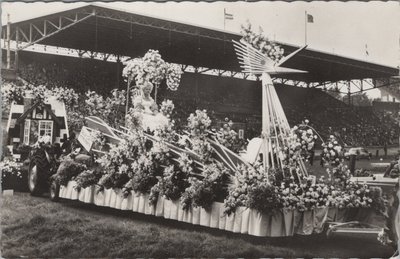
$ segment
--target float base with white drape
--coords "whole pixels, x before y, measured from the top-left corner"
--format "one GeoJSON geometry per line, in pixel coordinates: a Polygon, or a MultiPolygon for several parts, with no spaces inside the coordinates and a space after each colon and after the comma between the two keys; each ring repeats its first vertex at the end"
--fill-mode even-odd
{"type": "Polygon", "coordinates": [[[219,202],[214,202],[209,211],[199,207],[194,207],[187,210],[183,209],[179,200],[172,201],[160,196],[155,205],[149,205],[149,195],[136,193],[132,191],[127,197],[123,197],[121,189],[105,189],[101,191],[98,186],[91,186],[78,190],[76,182],[70,181],[67,186],[61,186],[59,196],[64,199],[77,200],[86,203],[123,210],[126,210],[183,222],[239,233],[263,237],[277,237],[292,236],[296,234],[305,235],[309,235],[315,233],[321,233],[326,222],[345,222],[356,219],[363,219],[363,221],[370,221],[378,215],[370,209],[358,209],[318,208],[309,211],[287,210],[281,210],[266,214],[255,210],[243,207],[239,207],[235,212],[228,215],[224,215],[224,204],[219,202]]]}

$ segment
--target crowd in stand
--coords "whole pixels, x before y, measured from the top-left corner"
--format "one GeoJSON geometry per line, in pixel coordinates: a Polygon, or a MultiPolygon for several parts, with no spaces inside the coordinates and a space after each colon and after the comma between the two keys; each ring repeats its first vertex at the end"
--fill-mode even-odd
{"type": "Polygon", "coordinates": [[[39,54],[23,53],[24,54],[21,58],[19,69],[19,76],[31,84],[36,85],[46,85],[49,87],[61,87],[72,88],[79,92],[84,92],[88,90],[95,91],[102,94],[109,93],[111,89],[118,87],[121,83],[121,73],[116,71],[117,69],[116,64],[88,59],[79,59],[67,57],[59,58],[59,56],[47,55],[41,55],[40,58],[34,58],[39,54]]]}
{"type": "Polygon", "coordinates": [[[335,135],[345,146],[383,146],[398,143],[399,133],[398,113],[390,112],[386,112],[374,110],[371,106],[367,107],[361,107],[349,106],[317,89],[295,89],[285,86],[295,92],[300,91],[304,92],[308,97],[305,102],[300,102],[299,93],[297,95],[286,95],[286,99],[291,99],[291,106],[284,106],[285,111],[289,121],[294,124],[301,123],[301,120],[308,119],[313,127],[325,138],[331,135],[335,135]],[[290,98],[290,96],[296,96],[296,98],[290,98]],[[298,100],[297,103],[293,99],[298,100]]]}
{"type": "MultiPolygon", "coordinates": [[[[344,145],[353,146],[380,146],[398,143],[399,133],[399,118],[397,113],[390,113],[376,112],[370,107],[357,107],[349,106],[318,89],[276,85],[276,88],[290,125],[293,126],[300,123],[308,118],[311,124],[324,139],[334,134],[344,145]]],[[[100,93],[109,93],[111,89],[125,85],[121,77],[117,75],[117,68],[115,64],[110,65],[105,62],[85,60],[77,65],[73,62],[57,61],[58,60],[26,59],[29,61],[20,63],[20,77],[33,84],[73,88],[79,92],[83,92],[90,89],[100,93]]],[[[245,125],[245,137],[250,139],[261,134],[261,100],[257,94],[248,93],[246,97],[240,96],[235,102],[233,97],[227,94],[218,99],[216,94],[206,97],[204,92],[199,91],[201,97],[194,100],[179,98],[179,91],[167,97],[173,100],[176,108],[176,125],[186,125],[186,118],[198,108],[207,110],[210,117],[216,121],[224,121],[227,116],[231,120],[245,125]],[[255,114],[249,114],[249,110],[257,110],[255,114]]],[[[164,93],[159,92],[161,99],[164,93]]]]}

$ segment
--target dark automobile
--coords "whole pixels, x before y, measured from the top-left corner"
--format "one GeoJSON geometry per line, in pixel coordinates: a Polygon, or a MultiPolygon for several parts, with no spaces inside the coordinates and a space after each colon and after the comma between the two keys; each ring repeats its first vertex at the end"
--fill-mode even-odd
{"type": "Polygon", "coordinates": [[[344,155],[346,159],[349,159],[350,157],[350,155],[356,155],[356,159],[371,159],[372,155],[372,153],[368,152],[369,151],[365,148],[361,147],[353,147],[355,148],[350,148],[344,155]]]}

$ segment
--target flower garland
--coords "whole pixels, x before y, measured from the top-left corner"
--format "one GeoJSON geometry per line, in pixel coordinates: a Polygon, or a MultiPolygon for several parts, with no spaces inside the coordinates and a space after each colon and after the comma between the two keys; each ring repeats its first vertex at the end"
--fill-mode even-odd
{"type": "Polygon", "coordinates": [[[181,78],[181,76],[183,73],[183,72],[180,66],[176,64],[169,64],[168,62],[167,67],[167,72],[166,81],[168,89],[172,90],[170,91],[175,91],[178,89],[181,78]]]}

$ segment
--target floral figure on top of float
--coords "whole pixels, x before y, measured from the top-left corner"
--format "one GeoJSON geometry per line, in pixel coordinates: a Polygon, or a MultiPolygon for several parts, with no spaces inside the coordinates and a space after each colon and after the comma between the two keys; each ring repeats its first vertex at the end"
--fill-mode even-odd
{"type": "Polygon", "coordinates": [[[165,78],[169,90],[175,91],[177,90],[180,82],[181,76],[183,72],[180,66],[176,64],[172,64],[164,61],[158,51],[159,50],[150,50],[141,58],[136,58],[131,60],[127,62],[125,67],[123,70],[123,75],[127,80],[129,85],[131,80],[134,80],[137,86],[143,85],[146,82],[151,82],[156,86],[155,91],[155,100],[156,96],[157,89],[165,78]]]}
{"type": "Polygon", "coordinates": [[[129,89],[131,80],[134,80],[136,84],[136,89],[133,90],[132,100],[135,110],[129,110],[127,105],[126,113],[127,117],[126,125],[133,125],[137,124],[136,122],[141,121],[143,129],[153,131],[157,128],[165,127],[168,123],[168,113],[171,107],[170,103],[165,103],[161,113],[158,113],[157,98],[157,89],[165,78],[169,90],[176,91],[178,88],[182,73],[183,73],[179,65],[167,63],[162,58],[157,50],[150,50],[141,58],[136,58],[128,61],[123,71],[123,76],[128,80],[128,95],[131,91],[129,89]],[[150,95],[153,90],[154,87],[154,100],[150,95]],[[138,111],[142,112],[141,118],[139,121],[138,111]],[[135,119],[135,124],[128,121],[129,119],[135,119]]]}

